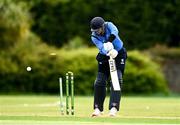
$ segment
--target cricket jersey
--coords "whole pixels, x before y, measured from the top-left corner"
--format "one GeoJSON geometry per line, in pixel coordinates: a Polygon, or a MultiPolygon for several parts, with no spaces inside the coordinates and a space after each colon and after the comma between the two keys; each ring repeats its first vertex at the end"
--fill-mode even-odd
{"type": "Polygon", "coordinates": [[[99,35],[94,32],[92,32],[91,37],[92,42],[94,43],[99,50],[100,53],[104,55],[107,55],[108,51],[105,50],[103,44],[109,41],[108,40],[108,39],[111,34],[115,35],[115,39],[112,42],[113,45],[115,50],[119,51],[123,47],[123,43],[118,34],[119,32],[116,26],[111,22],[105,22],[105,28],[104,26],[105,30],[104,28],[105,32],[104,35],[99,35]]]}

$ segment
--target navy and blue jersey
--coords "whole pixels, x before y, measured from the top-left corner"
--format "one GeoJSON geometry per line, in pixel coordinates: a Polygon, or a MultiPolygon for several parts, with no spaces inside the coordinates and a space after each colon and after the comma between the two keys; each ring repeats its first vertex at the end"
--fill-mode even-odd
{"type": "Polygon", "coordinates": [[[105,22],[105,32],[103,36],[101,35],[99,35],[94,32],[92,32],[91,37],[92,42],[94,43],[99,50],[100,53],[104,55],[107,55],[108,51],[105,50],[103,44],[106,42],[108,42],[108,39],[111,34],[115,35],[115,39],[112,42],[112,43],[114,47],[114,49],[118,50],[117,51],[121,50],[122,46],[123,48],[123,43],[118,34],[119,31],[118,30],[116,26],[111,22],[105,22]]]}

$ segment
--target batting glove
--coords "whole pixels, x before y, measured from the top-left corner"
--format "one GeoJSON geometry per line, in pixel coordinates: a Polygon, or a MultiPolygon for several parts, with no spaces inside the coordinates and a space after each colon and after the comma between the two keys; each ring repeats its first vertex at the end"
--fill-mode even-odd
{"type": "Polygon", "coordinates": [[[118,53],[115,49],[111,49],[113,50],[110,50],[108,54],[107,55],[107,56],[111,56],[113,58],[117,58],[115,57],[119,54],[118,53]]]}
{"type": "Polygon", "coordinates": [[[106,50],[108,52],[113,49],[114,49],[114,47],[112,43],[110,42],[105,43],[103,44],[104,48],[104,50],[106,50]]]}

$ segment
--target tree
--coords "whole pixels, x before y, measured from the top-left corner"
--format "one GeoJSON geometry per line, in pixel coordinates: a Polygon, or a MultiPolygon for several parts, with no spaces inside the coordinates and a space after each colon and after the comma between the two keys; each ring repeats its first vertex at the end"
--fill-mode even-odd
{"type": "Polygon", "coordinates": [[[74,37],[79,36],[89,45],[92,45],[90,41],[90,33],[91,35],[89,24],[90,20],[95,16],[102,16],[105,20],[114,22],[120,31],[120,35],[123,41],[125,46],[129,49],[135,49],[133,48],[144,49],[153,46],[158,43],[163,44],[174,46],[179,45],[180,37],[180,30],[179,17],[180,19],[179,8],[180,2],[176,0],[166,0],[168,1],[160,0],[159,1],[153,0],[148,0],[144,1],[140,0],[125,0],[127,1],[119,0],[103,0],[95,1],[75,0],[69,0],[65,1],[61,0],[57,0],[53,2],[49,0],[40,0],[32,6],[31,12],[34,16],[34,23],[32,28],[33,32],[37,33],[46,43],[60,47],[73,39],[74,37]]]}
{"type": "Polygon", "coordinates": [[[25,3],[21,3],[17,4],[15,3],[11,0],[1,0],[0,3],[1,6],[0,7],[0,43],[1,44],[0,48],[3,49],[12,47],[15,43],[22,40],[26,35],[29,31],[30,23],[30,16],[27,8],[25,3]]]}

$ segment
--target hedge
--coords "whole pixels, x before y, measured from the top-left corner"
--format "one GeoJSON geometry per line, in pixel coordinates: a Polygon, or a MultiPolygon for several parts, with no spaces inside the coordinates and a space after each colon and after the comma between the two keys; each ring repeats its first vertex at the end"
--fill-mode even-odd
{"type": "Polygon", "coordinates": [[[128,55],[128,59],[126,67],[126,72],[124,78],[124,91],[127,93],[145,93],[149,94],[161,92],[166,93],[168,93],[168,89],[166,81],[164,76],[159,65],[152,60],[149,56],[141,53],[142,52],[136,51],[130,51],[128,55]]]}
{"type": "MultiPolygon", "coordinates": [[[[65,81],[65,73],[69,71],[74,72],[75,78],[75,94],[86,95],[93,94],[93,86],[97,71],[97,63],[95,58],[97,53],[98,52],[96,48],[83,48],[74,50],[66,49],[61,49],[51,48],[46,45],[39,42],[33,39],[28,39],[29,42],[22,42],[16,45],[12,50],[7,53],[0,51],[0,78],[1,76],[0,85],[0,93],[37,93],[58,94],[59,90],[58,78],[63,76],[63,84],[65,81]],[[26,71],[26,66],[31,66],[32,70],[30,72],[26,71]],[[51,53],[56,53],[56,55],[51,55],[51,53]]],[[[149,93],[160,92],[165,93],[168,91],[165,79],[160,69],[159,65],[152,61],[148,56],[141,53],[137,51],[128,52],[127,66],[125,72],[123,89],[124,93],[149,93]]]]}

